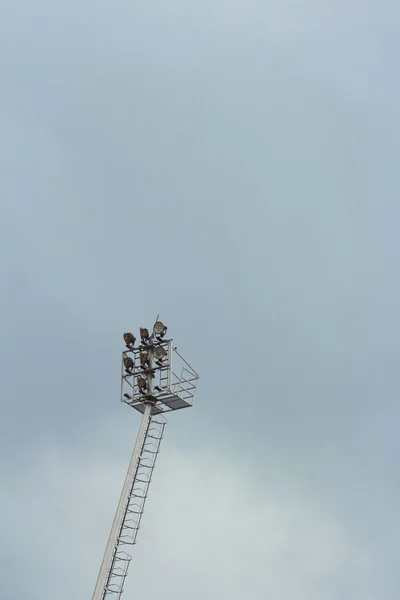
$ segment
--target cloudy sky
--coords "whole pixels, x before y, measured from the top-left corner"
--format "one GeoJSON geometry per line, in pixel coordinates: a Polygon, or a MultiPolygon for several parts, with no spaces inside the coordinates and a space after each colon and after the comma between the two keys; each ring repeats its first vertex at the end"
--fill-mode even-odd
{"type": "Polygon", "coordinates": [[[180,350],[202,375],[195,408],[171,416],[126,585],[125,598],[265,600],[398,600],[400,593],[400,503],[398,408],[400,331],[399,240],[399,101],[400,8],[396,0],[179,0],[144,2],[2,0],[0,24],[0,127],[1,409],[1,600],[90,599],[139,422],[138,414],[119,403],[121,333],[151,324],[159,312],[180,350]]]}

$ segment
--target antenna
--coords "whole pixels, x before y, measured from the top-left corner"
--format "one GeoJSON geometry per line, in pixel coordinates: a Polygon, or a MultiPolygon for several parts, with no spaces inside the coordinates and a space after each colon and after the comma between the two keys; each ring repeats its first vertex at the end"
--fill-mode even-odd
{"type": "Polygon", "coordinates": [[[166,339],[167,327],[160,321],[158,315],[151,334],[146,328],[140,328],[141,343],[137,346],[135,336],[131,333],[123,333],[126,349],[122,353],[121,390],[121,401],[142,414],[141,424],[133,451],[94,590],[92,600],[120,600],[131,559],[125,548],[136,543],[137,536],[152,475],[164,433],[166,422],[165,413],[193,406],[199,376],[182,356],[173,348],[171,339],[166,339]],[[174,369],[171,365],[174,357],[174,369]]]}

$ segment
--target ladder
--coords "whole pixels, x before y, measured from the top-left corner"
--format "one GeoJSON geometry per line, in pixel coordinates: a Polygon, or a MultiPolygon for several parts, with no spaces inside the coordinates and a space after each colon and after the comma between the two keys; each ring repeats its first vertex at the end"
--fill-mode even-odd
{"type": "Polygon", "coordinates": [[[116,543],[114,547],[104,587],[102,591],[101,600],[120,600],[123,591],[131,557],[125,550],[125,546],[135,544],[152,476],[164,431],[166,420],[161,414],[155,415],[149,415],[148,423],[141,443],[139,447],[139,454],[131,482],[127,501],[125,505],[116,543]]]}

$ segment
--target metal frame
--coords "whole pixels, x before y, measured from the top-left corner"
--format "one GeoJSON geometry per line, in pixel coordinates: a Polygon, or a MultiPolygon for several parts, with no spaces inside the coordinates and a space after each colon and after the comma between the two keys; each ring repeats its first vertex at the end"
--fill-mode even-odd
{"type": "Polygon", "coordinates": [[[164,340],[152,334],[149,340],[137,347],[122,352],[121,401],[141,412],[143,416],[105,551],[93,594],[92,600],[120,600],[131,559],[124,549],[125,545],[135,545],[142,517],[150,483],[163,436],[166,423],[165,413],[192,406],[199,376],[189,364],[172,345],[172,340],[164,340]],[[163,360],[157,361],[153,351],[159,346],[164,348],[166,353],[163,360]],[[145,393],[141,392],[137,384],[137,378],[139,374],[147,380],[145,393]],[[127,370],[122,360],[129,355],[133,362],[133,368],[127,370]],[[145,350],[148,356],[145,368],[141,368],[140,355],[145,350]],[[174,371],[172,367],[172,357],[174,357],[174,371]]]}
{"type": "Polygon", "coordinates": [[[129,566],[132,557],[122,548],[127,545],[135,545],[152,476],[164,431],[166,420],[162,415],[152,416],[151,404],[147,404],[148,409],[143,416],[142,423],[132,457],[106,549],[93,596],[93,600],[120,600],[129,566]]]}
{"type": "MultiPolygon", "coordinates": [[[[155,403],[154,414],[159,414],[191,407],[193,403],[199,377],[197,373],[172,345],[172,339],[156,343],[154,347],[161,346],[166,351],[166,355],[161,364],[153,363],[152,368],[154,376],[151,397],[155,403]],[[172,357],[174,357],[174,369],[172,365],[172,357]]],[[[145,401],[149,394],[142,394],[137,385],[137,376],[149,376],[149,370],[142,370],[140,363],[140,353],[148,347],[141,345],[137,348],[124,350],[122,354],[121,387],[121,401],[127,404],[143,414],[145,401]],[[134,365],[131,373],[127,373],[124,367],[123,360],[125,356],[131,356],[134,365]]]]}

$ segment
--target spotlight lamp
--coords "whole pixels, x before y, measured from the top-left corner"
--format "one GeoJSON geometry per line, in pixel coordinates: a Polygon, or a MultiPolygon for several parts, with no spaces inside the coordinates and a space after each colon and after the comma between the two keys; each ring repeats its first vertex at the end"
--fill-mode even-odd
{"type": "Polygon", "coordinates": [[[132,333],[128,332],[123,334],[123,338],[127,347],[131,350],[134,346],[136,339],[132,333]]]}
{"type": "Polygon", "coordinates": [[[124,356],[123,361],[124,367],[125,365],[125,370],[128,374],[132,374],[132,370],[134,366],[134,363],[131,357],[127,356],[124,356]]]}
{"type": "Polygon", "coordinates": [[[156,321],[156,322],[153,327],[153,332],[156,336],[160,336],[162,338],[164,337],[167,331],[167,327],[160,321],[156,321]]]}
{"type": "Polygon", "coordinates": [[[149,332],[147,328],[142,328],[141,326],[140,330],[140,334],[142,342],[147,342],[149,339],[149,332]]]}
{"type": "Polygon", "coordinates": [[[161,360],[167,355],[167,351],[161,346],[156,346],[154,350],[154,356],[156,360],[161,360]]]}
{"type": "Polygon", "coordinates": [[[140,355],[140,360],[141,368],[144,369],[147,367],[148,363],[149,357],[147,352],[141,352],[140,355]]]}
{"type": "Polygon", "coordinates": [[[140,392],[143,394],[146,392],[147,387],[147,383],[146,379],[140,376],[139,376],[137,380],[137,384],[140,392]]]}

